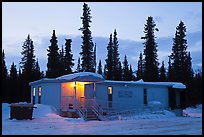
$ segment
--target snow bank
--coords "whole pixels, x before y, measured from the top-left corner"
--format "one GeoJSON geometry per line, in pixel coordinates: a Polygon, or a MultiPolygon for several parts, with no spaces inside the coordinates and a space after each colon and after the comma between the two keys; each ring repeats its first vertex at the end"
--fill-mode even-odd
{"type": "Polygon", "coordinates": [[[141,119],[156,119],[167,118],[171,118],[176,117],[175,113],[165,110],[161,110],[163,111],[148,112],[145,112],[143,113],[130,116],[127,116],[129,117],[119,115],[118,118],[120,120],[126,120],[141,119]]]}
{"type": "Polygon", "coordinates": [[[183,116],[194,117],[198,117],[202,118],[202,104],[198,105],[196,105],[196,108],[190,107],[183,110],[183,116]]]}
{"type": "Polygon", "coordinates": [[[50,106],[42,104],[36,104],[33,106],[38,107],[34,109],[33,112],[33,118],[46,117],[50,116],[54,116],[57,115],[56,112],[56,110],[50,106]]]}

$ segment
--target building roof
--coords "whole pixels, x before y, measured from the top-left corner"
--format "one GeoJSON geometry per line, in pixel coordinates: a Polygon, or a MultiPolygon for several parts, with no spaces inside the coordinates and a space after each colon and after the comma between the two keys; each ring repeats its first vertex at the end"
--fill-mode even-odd
{"type": "Polygon", "coordinates": [[[56,83],[69,82],[73,81],[86,82],[100,82],[105,80],[102,76],[102,75],[96,73],[88,72],[78,72],[80,73],[75,73],[61,76],[56,78],[45,78],[35,81],[29,83],[29,85],[33,85],[41,83],[56,83]]]}
{"type": "Polygon", "coordinates": [[[121,81],[105,80],[102,75],[96,73],[88,72],[78,72],[80,73],[75,73],[61,76],[56,78],[45,78],[35,81],[29,83],[29,85],[33,85],[41,83],[56,83],[69,82],[73,81],[86,82],[101,82],[115,84],[135,84],[139,85],[154,86],[165,86],[180,89],[184,89],[187,87],[183,84],[178,82],[144,82],[142,79],[137,81],[121,81]]]}
{"type": "Polygon", "coordinates": [[[179,82],[145,82],[141,79],[142,80],[134,81],[119,81],[105,80],[104,83],[119,84],[125,84],[123,85],[128,84],[140,85],[153,86],[165,86],[174,88],[179,89],[185,89],[186,87],[185,85],[179,82]]]}
{"type": "Polygon", "coordinates": [[[106,80],[102,77],[102,75],[96,73],[88,72],[78,72],[80,73],[75,73],[67,75],[62,76],[55,79],[62,80],[76,81],[87,82],[97,82],[106,80]]]}

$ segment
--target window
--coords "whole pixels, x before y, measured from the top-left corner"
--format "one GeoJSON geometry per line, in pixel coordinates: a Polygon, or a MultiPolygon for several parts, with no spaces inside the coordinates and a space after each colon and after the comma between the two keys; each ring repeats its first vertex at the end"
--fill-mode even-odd
{"type": "Polygon", "coordinates": [[[110,85],[108,88],[108,107],[112,108],[110,107],[112,107],[112,87],[110,85]]]}
{"type": "Polygon", "coordinates": [[[41,100],[42,88],[40,87],[38,87],[38,104],[41,104],[41,100]]]}
{"type": "Polygon", "coordinates": [[[36,94],[36,88],[33,88],[33,96],[37,95],[36,94]]]}
{"type": "Polygon", "coordinates": [[[112,87],[109,86],[108,89],[108,94],[112,94],[112,87]]]}
{"type": "Polygon", "coordinates": [[[147,90],[148,89],[144,88],[144,103],[146,106],[147,102],[147,90]]]}
{"type": "Polygon", "coordinates": [[[36,92],[36,88],[33,88],[33,104],[35,104],[35,98],[36,92]]]}

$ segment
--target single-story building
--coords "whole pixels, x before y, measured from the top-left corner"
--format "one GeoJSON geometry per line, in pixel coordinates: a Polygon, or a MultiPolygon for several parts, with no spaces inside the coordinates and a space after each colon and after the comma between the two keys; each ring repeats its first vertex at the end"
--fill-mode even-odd
{"type": "Polygon", "coordinates": [[[99,74],[88,72],[80,72],[62,76],[57,78],[45,78],[35,81],[28,83],[31,87],[31,102],[34,104],[46,104],[55,107],[57,111],[60,115],[69,114],[73,114],[81,116],[87,115],[88,110],[94,109],[97,116],[100,113],[95,111],[98,110],[112,110],[117,111],[119,110],[138,109],[138,110],[148,105],[148,103],[153,101],[157,101],[161,102],[162,106],[165,108],[175,109],[180,108],[182,103],[180,98],[182,98],[183,90],[187,87],[181,83],[175,82],[144,82],[143,80],[135,81],[116,81],[106,80],[99,74]]]}

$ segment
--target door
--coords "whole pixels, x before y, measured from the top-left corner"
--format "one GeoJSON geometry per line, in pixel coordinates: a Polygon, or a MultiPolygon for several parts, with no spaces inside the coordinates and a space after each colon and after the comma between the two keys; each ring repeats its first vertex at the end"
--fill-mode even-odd
{"type": "MultiPolygon", "coordinates": [[[[92,106],[94,99],[94,84],[93,83],[91,84],[85,84],[85,88],[84,91],[85,89],[84,93],[85,99],[83,103],[84,103],[85,107],[89,108],[90,107],[92,106]]],[[[82,105],[82,102],[81,103],[82,105]]]]}

